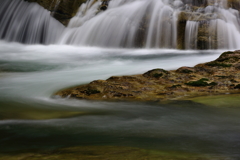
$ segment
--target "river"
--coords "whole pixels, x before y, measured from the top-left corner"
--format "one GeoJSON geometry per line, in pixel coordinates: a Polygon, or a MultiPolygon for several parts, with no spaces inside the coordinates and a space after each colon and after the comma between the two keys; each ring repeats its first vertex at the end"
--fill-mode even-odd
{"type": "Polygon", "coordinates": [[[1,153],[13,153],[21,151],[52,149],[73,146],[97,145],[114,146],[127,146],[148,149],[185,152],[239,159],[240,136],[240,109],[234,107],[218,108],[187,101],[178,101],[165,104],[154,103],[122,102],[105,102],[69,99],[60,99],[52,96],[54,92],[67,87],[86,83],[98,79],[106,79],[113,75],[127,75],[143,73],[153,68],[176,69],[181,66],[193,66],[199,63],[215,60],[223,50],[189,51],[162,49],[123,49],[88,47],[80,47],[65,45],[30,45],[0,41],[0,66],[1,70],[0,77],[0,147],[1,153]]]}

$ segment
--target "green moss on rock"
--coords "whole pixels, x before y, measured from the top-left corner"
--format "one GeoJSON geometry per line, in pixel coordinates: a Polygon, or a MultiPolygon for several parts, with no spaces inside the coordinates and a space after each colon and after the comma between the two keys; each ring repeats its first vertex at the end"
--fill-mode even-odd
{"type": "Polygon", "coordinates": [[[207,66],[216,67],[230,67],[233,65],[231,64],[221,63],[214,61],[212,62],[206,63],[207,66]]]}
{"type": "Polygon", "coordinates": [[[185,97],[192,97],[208,95],[232,93],[238,93],[240,88],[240,70],[235,67],[230,67],[231,65],[235,66],[240,63],[240,51],[235,51],[233,54],[229,53],[225,53],[222,57],[226,58],[229,57],[233,57],[237,58],[237,61],[231,61],[228,63],[221,63],[217,60],[210,62],[196,65],[195,67],[182,67],[177,70],[167,71],[163,69],[154,69],[147,72],[143,74],[128,76],[113,76],[106,80],[100,80],[94,81],[88,84],[79,86],[74,88],[63,90],[54,94],[63,97],[81,98],[95,100],[111,100],[144,101],[159,101],[175,99],[179,99],[185,97]]]}
{"type": "Polygon", "coordinates": [[[145,77],[151,78],[149,77],[155,78],[159,78],[165,75],[169,74],[169,72],[163,69],[154,69],[152,70],[151,70],[143,74],[144,78],[145,77]]]}
{"type": "Polygon", "coordinates": [[[186,85],[193,86],[209,86],[209,84],[205,81],[209,81],[208,80],[207,78],[204,78],[200,79],[196,81],[191,81],[187,83],[185,83],[186,85]]]}

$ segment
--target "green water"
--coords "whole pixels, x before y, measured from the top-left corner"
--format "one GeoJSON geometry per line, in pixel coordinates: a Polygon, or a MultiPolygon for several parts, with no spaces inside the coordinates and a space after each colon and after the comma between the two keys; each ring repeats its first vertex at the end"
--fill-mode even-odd
{"type": "Polygon", "coordinates": [[[57,46],[25,45],[0,42],[0,146],[0,159],[75,159],[188,159],[239,159],[240,137],[240,108],[237,101],[231,100],[231,102],[237,104],[233,107],[216,107],[206,103],[200,103],[189,101],[174,101],[170,103],[104,102],[53,98],[52,94],[60,89],[80,84],[84,84],[97,79],[105,79],[114,75],[126,75],[143,73],[153,68],[174,69],[184,65],[192,66],[196,64],[212,60],[218,57],[221,51],[188,51],[166,50],[109,49],[65,46],[57,46]]]}
{"type": "MultiPolygon", "coordinates": [[[[72,153],[76,156],[85,152],[83,146],[88,146],[88,150],[101,156],[98,151],[97,147],[104,152],[108,152],[105,147],[112,146],[117,148],[121,146],[123,150],[133,147],[141,153],[152,150],[164,154],[170,154],[166,158],[171,158],[171,152],[176,152],[176,156],[198,157],[223,158],[227,157],[234,158],[239,156],[239,146],[240,118],[240,108],[216,108],[192,102],[186,101],[173,102],[168,104],[150,103],[98,102],[90,102],[86,101],[85,104],[91,106],[98,104],[101,109],[82,109],[70,107],[62,113],[64,106],[59,105],[59,109],[53,110],[54,105],[48,107],[52,109],[44,109],[32,104],[32,106],[18,108],[19,114],[17,114],[17,110],[13,115],[11,110],[7,110],[3,108],[5,113],[0,123],[0,131],[1,143],[0,150],[2,155],[7,156],[21,153],[24,157],[28,154],[39,154],[48,157],[49,155],[58,153],[61,148],[66,148],[79,147],[80,153],[76,152],[72,153]],[[48,110],[49,112],[47,116],[45,115],[48,110]],[[37,113],[33,114],[36,110],[37,113]]],[[[129,155],[136,154],[128,151],[129,155]]],[[[148,157],[155,156],[149,153],[148,157]]],[[[59,154],[64,157],[68,155],[63,154],[59,154]]],[[[117,158],[121,155],[116,154],[117,158]]]]}

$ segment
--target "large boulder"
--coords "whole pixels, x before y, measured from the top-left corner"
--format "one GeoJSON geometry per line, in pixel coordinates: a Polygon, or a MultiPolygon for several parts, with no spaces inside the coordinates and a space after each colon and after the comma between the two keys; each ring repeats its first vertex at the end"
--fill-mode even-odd
{"type": "Polygon", "coordinates": [[[150,101],[172,100],[177,99],[182,99],[187,97],[191,97],[209,95],[215,95],[233,93],[240,93],[240,51],[236,51],[234,52],[225,52],[217,59],[213,61],[197,65],[193,67],[182,67],[176,70],[168,71],[161,69],[154,69],[140,75],[124,76],[113,76],[106,80],[97,80],[85,85],[82,85],[68,89],[61,90],[54,94],[58,97],[95,100],[117,100],[150,101]]]}

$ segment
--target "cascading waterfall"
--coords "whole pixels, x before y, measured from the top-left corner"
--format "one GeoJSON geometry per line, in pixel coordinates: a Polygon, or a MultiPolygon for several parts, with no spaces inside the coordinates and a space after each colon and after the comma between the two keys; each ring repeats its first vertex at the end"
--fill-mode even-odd
{"type": "MultiPolygon", "coordinates": [[[[210,0],[199,2],[200,1],[182,0],[133,0],[129,1],[121,0],[111,0],[107,10],[96,15],[98,6],[101,2],[99,0],[98,3],[82,7],[79,11],[78,15],[70,21],[70,24],[63,34],[59,42],[65,44],[84,45],[110,47],[134,47],[157,48],[199,49],[231,49],[240,47],[240,43],[238,43],[240,35],[239,26],[239,12],[231,8],[227,8],[226,0],[210,0]],[[193,9],[193,5],[198,6],[197,9],[193,9]],[[184,30],[180,29],[183,24],[184,30]]],[[[88,2],[93,4],[93,0],[88,2]]]]}
{"type": "Polygon", "coordinates": [[[1,17],[0,24],[1,25],[0,34],[0,38],[10,41],[17,41],[27,43],[55,43],[88,46],[114,47],[117,48],[121,47],[132,48],[165,48],[188,49],[233,49],[240,48],[240,28],[239,26],[240,22],[239,11],[228,7],[227,0],[204,0],[200,1],[190,0],[110,0],[106,11],[99,11],[101,0],[89,0],[80,6],[79,11],[71,20],[67,28],[64,29],[62,25],[51,18],[49,12],[35,4],[24,2],[20,0],[1,0],[0,13],[1,17]]]}
{"type": "Polygon", "coordinates": [[[185,31],[185,49],[197,49],[197,36],[199,24],[199,22],[191,21],[187,21],[185,31]]]}
{"type": "MultiPolygon", "coordinates": [[[[177,26],[177,19],[178,9],[174,9],[171,7],[169,2],[164,2],[160,0],[145,1],[134,0],[130,1],[116,0],[111,0],[108,9],[104,12],[100,13],[96,16],[92,18],[88,19],[90,14],[86,13],[87,19],[84,15],[82,18],[78,18],[80,22],[78,24],[74,17],[74,22],[70,22],[71,25],[67,28],[60,41],[60,43],[74,44],[85,45],[104,46],[117,47],[153,47],[157,48],[161,47],[168,48],[176,48],[177,26]],[[82,20],[87,21],[82,25],[82,20]]],[[[97,6],[92,6],[87,12],[93,13],[97,11],[97,6]]],[[[81,9],[79,14],[77,15],[78,17],[83,15],[83,11],[81,9]]]]}
{"type": "Polygon", "coordinates": [[[64,28],[60,23],[50,16],[50,13],[35,3],[31,3],[25,2],[21,0],[4,0],[0,2],[0,27],[1,25],[0,34],[0,38],[9,41],[15,41],[25,43],[41,43],[46,44],[55,43],[60,34],[64,28]]]}
{"type": "Polygon", "coordinates": [[[149,9],[150,10],[152,11],[152,13],[150,12],[151,16],[148,28],[146,43],[146,47],[150,48],[153,47],[157,48],[159,47],[170,48],[174,48],[176,47],[177,27],[177,18],[178,12],[171,7],[170,8],[169,3],[165,4],[161,1],[155,0],[156,1],[152,1],[152,3],[149,9]]]}

